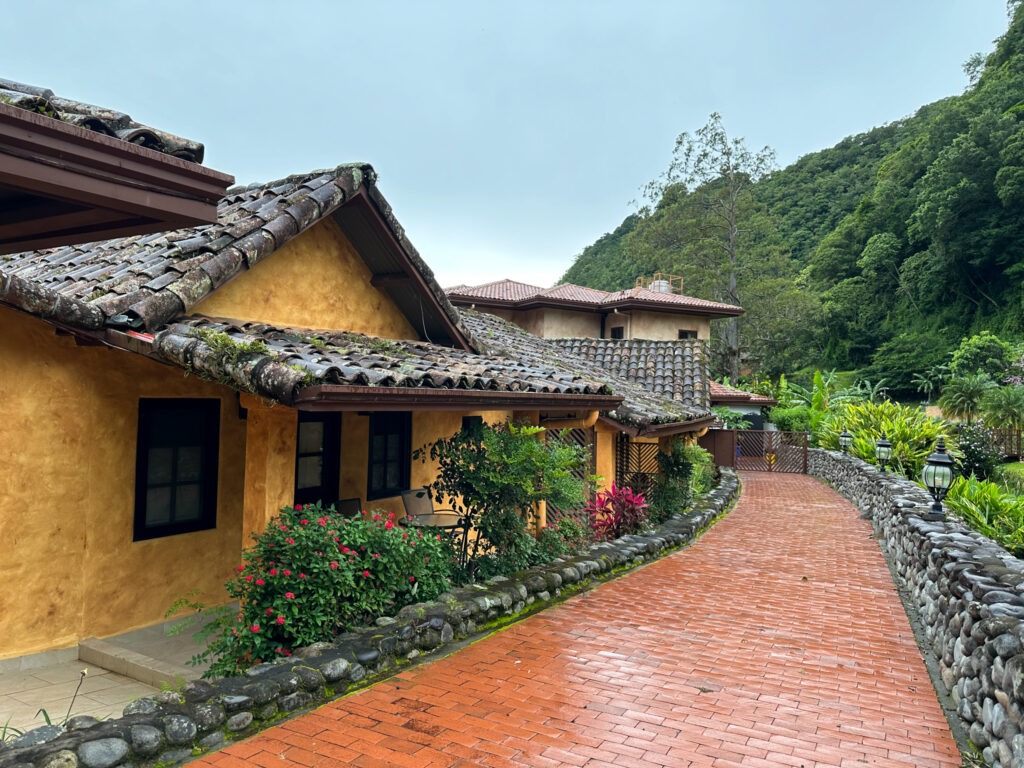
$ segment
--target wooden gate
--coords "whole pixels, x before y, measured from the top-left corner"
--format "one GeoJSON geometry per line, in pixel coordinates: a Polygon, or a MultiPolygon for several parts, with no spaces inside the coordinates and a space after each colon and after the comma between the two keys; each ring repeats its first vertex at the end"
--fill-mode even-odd
{"type": "Polygon", "coordinates": [[[710,430],[699,441],[700,446],[711,452],[717,465],[734,467],[741,470],[801,473],[807,473],[807,434],[803,432],[789,432],[762,430],[710,430]]]}
{"type": "MultiPolygon", "coordinates": [[[[587,450],[589,458],[587,465],[582,468],[573,471],[574,476],[585,482],[590,475],[596,474],[596,431],[592,428],[586,429],[581,428],[567,430],[564,438],[569,444],[583,447],[587,450]]],[[[586,512],[582,509],[572,510],[562,510],[550,505],[547,508],[548,523],[552,523],[561,517],[566,516],[574,517],[586,527],[589,523],[586,512]]]]}

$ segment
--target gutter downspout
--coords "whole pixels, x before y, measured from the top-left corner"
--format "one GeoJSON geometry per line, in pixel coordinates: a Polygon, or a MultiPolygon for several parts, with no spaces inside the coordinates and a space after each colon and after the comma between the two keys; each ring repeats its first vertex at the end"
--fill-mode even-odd
{"type": "Polygon", "coordinates": [[[589,411],[586,417],[581,417],[565,419],[541,419],[540,426],[545,429],[570,429],[579,428],[586,429],[594,426],[599,416],[599,410],[589,411]]]}

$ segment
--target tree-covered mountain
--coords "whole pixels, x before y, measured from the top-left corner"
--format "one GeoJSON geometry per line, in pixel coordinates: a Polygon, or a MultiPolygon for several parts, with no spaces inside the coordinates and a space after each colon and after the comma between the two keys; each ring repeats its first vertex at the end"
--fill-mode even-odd
{"type": "MultiPolygon", "coordinates": [[[[988,56],[967,68],[974,81],[964,93],[924,106],[911,117],[849,138],[754,181],[739,207],[738,298],[747,311],[740,328],[740,349],[748,366],[768,375],[812,365],[859,370],[863,375],[898,385],[945,357],[966,336],[986,329],[1012,341],[1024,338],[1024,11],[1015,3],[1008,30],[988,56]]],[[[683,275],[686,293],[722,301],[726,298],[709,201],[721,194],[723,179],[688,185],[667,175],[649,204],[579,254],[562,280],[609,290],[632,286],[637,275],[661,271],[683,275]]]]}

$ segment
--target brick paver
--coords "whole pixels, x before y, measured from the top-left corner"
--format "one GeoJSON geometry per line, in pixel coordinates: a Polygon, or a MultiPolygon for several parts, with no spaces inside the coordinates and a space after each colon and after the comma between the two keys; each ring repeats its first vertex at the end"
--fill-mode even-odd
{"type": "Polygon", "coordinates": [[[689,548],[517,624],[438,661],[417,668],[204,758],[194,765],[283,767],[288,766],[587,766],[597,768],[632,766],[833,766],[956,767],[961,762],[871,528],[850,504],[819,482],[806,476],[742,473],[743,493],[735,509],[689,548]]]}

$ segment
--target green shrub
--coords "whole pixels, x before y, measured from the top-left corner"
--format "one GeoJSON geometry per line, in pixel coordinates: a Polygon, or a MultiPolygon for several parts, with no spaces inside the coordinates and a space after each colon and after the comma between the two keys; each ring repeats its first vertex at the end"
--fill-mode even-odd
{"type": "Polygon", "coordinates": [[[531,565],[536,559],[536,541],[526,529],[535,503],[542,500],[559,509],[580,508],[585,501],[587,485],[573,474],[587,465],[587,451],[556,433],[539,440],[540,427],[510,425],[495,428],[483,423],[413,452],[416,459],[437,462],[437,479],[427,488],[432,499],[442,499],[459,514],[469,516],[478,534],[477,544],[483,551],[470,565],[470,572],[485,578],[500,574],[508,575],[531,565]]]}
{"type": "Polygon", "coordinates": [[[1018,557],[1024,555],[1024,498],[1007,493],[994,483],[970,477],[958,477],[953,483],[946,497],[946,503],[968,526],[999,543],[1018,557]]]}
{"type": "Polygon", "coordinates": [[[939,436],[949,434],[949,426],[943,422],[928,417],[919,409],[898,404],[891,401],[878,403],[864,402],[847,402],[829,411],[819,425],[818,442],[821,447],[835,450],[839,448],[838,435],[845,429],[853,436],[850,453],[870,463],[877,463],[875,456],[875,444],[883,432],[892,444],[893,456],[888,465],[891,470],[915,479],[919,476],[925,460],[933,450],[939,436]]]}
{"type": "Polygon", "coordinates": [[[810,431],[812,422],[812,412],[810,406],[802,405],[789,408],[774,407],[769,410],[769,419],[779,430],[800,432],[810,431]]]}
{"type": "Polygon", "coordinates": [[[1005,455],[995,446],[995,435],[980,421],[972,425],[966,424],[960,426],[956,439],[956,445],[953,454],[959,473],[965,477],[973,475],[980,479],[988,479],[1005,460],[1005,455]]]}
{"type": "Polygon", "coordinates": [[[668,452],[659,452],[658,457],[659,470],[649,497],[651,523],[660,524],[673,514],[683,511],[690,505],[692,499],[708,491],[713,483],[713,461],[711,455],[705,450],[695,445],[686,445],[679,439],[672,443],[668,452]]]}
{"type": "Polygon", "coordinates": [[[544,527],[537,538],[537,544],[535,552],[535,564],[545,563],[580,551],[591,542],[593,538],[588,528],[571,516],[562,516],[553,523],[544,527]]]}
{"type": "Polygon", "coordinates": [[[1002,374],[1010,364],[1013,356],[1013,347],[987,330],[979,334],[964,338],[957,350],[953,352],[951,360],[951,370],[955,377],[981,373],[996,376],[1002,374]]]}
{"type": "Polygon", "coordinates": [[[243,553],[244,563],[227,586],[228,593],[240,602],[240,613],[221,622],[207,653],[215,658],[206,676],[236,674],[255,663],[291,653],[291,649],[331,638],[336,632],[363,624],[411,603],[432,599],[448,589],[453,553],[447,541],[436,533],[399,526],[392,514],[365,511],[357,518],[339,518],[331,507],[324,509],[318,504],[284,508],[270,523],[265,532],[254,535],[254,545],[243,553]]]}

